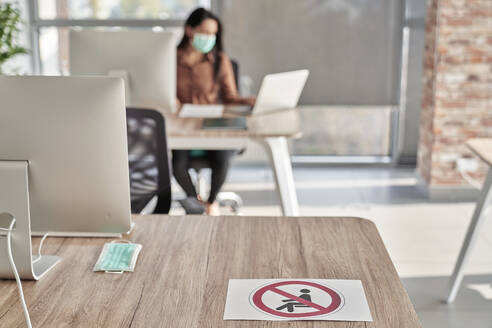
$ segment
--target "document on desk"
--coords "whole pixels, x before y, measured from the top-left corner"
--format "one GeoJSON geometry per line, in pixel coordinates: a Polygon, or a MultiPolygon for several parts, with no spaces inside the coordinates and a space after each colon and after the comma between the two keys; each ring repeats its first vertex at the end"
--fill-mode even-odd
{"type": "Polygon", "coordinates": [[[265,320],[270,321],[303,320],[343,321],[362,321],[371,322],[372,318],[361,280],[296,279],[230,279],[228,289],[224,316],[224,320],[265,320]]]}
{"type": "Polygon", "coordinates": [[[188,104],[184,104],[181,109],[179,116],[185,118],[185,117],[192,118],[218,118],[222,117],[224,109],[224,105],[204,105],[188,104]]]}

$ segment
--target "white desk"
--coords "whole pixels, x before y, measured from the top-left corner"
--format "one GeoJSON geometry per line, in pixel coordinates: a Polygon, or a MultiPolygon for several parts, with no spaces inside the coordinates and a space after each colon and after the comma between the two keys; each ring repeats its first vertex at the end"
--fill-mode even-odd
{"type": "Polygon", "coordinates": [[[473,247],[477,239],[482,226],[486,218],[486,208],[492,205],[492,138],[478,138],[476,139],[472,139],[467,142],[467,146],[489,166],[487,176],[482,188],[482,190],[477,202],[474,213],[463,244],[451,278],[449,293],[447,299],[447,303],[452,303],[455,299],[462,281],[464,274],[464,268],[470,256],[473,247]]]}
{"type": "Polygon", "coordinates": [[[289,216],[299,216],[299,208],[287,142],[287,138],[297,138],[301,137],[298,109],[289,109],[248,117],[248,130],[242,130],[205,130],[201,129],[202,119],[192,118],[181,118],[171,114],[166,115],[166,125],[168,137],[168,148],[173,149],[208,149],[212,150],[231,149],[240,149],[245,147],[249,139],[261,144],[269,156],[280,198],[283,214],[289,216]]]}

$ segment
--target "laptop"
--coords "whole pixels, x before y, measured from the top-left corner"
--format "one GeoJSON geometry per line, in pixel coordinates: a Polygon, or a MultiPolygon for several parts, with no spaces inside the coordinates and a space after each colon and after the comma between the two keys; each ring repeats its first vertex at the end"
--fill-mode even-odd
{"type": "Polygon", "coordinates": [[[224,113],[228,113],[240,116],[232,118],[224,118],[204,119],[202,129],[246,129],[246,116],[262,114],[277,110],[284,109],[295,108],[297,104],[309,74],[308,69],[294,71],[286,72],[265,75],[263,79],[254,107],[241,105],[237,106],[233,106],[229,105],[224,107],[224,113]]]}

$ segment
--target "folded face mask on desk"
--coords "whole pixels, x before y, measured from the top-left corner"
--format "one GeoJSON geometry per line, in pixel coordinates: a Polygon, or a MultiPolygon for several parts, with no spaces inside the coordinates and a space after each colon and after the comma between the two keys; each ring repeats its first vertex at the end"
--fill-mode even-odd
{"type": "Polygon", "coordinates": [[[142,245],[133,243],[123,240],[119,240],[109,243],[105,243],[105,244],[97,262],[94,267],[93,271],[118,272],[116,273],[129,272],[133,272],[139,253],[142,248],[142,245]]]}

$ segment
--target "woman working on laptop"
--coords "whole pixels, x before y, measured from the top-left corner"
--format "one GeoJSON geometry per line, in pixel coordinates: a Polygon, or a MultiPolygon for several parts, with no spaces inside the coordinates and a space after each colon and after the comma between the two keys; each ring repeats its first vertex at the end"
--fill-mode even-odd
{"type": "MultiPolygon", "coordinates": [[[[184,34],[177,51],[177,92],[178,108],[184,103],[199,104],[216,104],[220,102],[227,104],[241,104],[253,106],[256,98],[241,98],[238,94],[232,65],[228,57],[224,52],[222,41],[222,28],[219,19],[211,12],[203,8],[198,8],[192,12],[186,21],[184,34]]],[[[232,151],[224,150],[205,151],[197,150],[173,150],[173,172],[176,179],[188,197],[183,202],[188,213],[201,213],[205,210],[208,215],[219,215],[219,207],[216,201],[216,197],[226,179],[232,151]],[[211,188],[208,200],[204,203],[199,199],[188,171],[189,163],[193,156],[205,156],[210,163],[212,171],[211,188]]]]}

